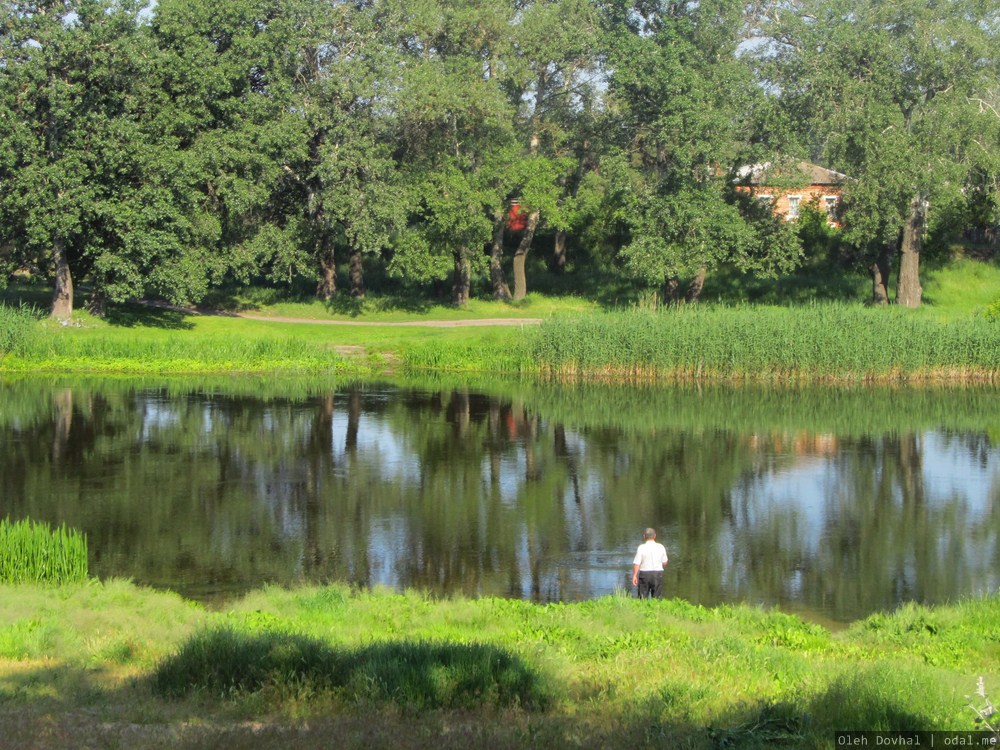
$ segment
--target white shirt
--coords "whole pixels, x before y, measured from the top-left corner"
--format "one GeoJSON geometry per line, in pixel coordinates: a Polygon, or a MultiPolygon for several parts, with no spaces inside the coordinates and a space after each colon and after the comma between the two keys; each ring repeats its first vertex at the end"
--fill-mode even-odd
{"type": "Polygon", "coordinates": [[[635,565],[639,565],[639,571],[662,571],[668,560],[667,552],[664,546],[654,540],[649,540],[638,547],[633,563],[635,565]]]}

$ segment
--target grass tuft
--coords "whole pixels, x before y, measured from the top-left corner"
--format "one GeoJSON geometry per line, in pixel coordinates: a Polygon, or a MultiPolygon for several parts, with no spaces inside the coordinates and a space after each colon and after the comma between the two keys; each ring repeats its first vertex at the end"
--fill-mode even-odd
{"type": "Polygon", "coordinates": [[[88,573],[87,543],[84,535],[74,530],[67,530],[65,526],[53,530],[46,524],[26,520],[15,522],[5,519],[0,522],[0,583],[41,583],[62,584],[86,581],[88,573]]]}

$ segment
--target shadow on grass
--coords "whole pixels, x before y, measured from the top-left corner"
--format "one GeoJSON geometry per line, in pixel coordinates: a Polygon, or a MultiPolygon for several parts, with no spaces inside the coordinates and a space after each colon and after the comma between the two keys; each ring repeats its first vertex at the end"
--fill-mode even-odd
{"type": "Polygon", "coordinates": [[[494,647],[417,643],[379,644],[355,650],[338,650],[319,640],[286,633],[238,634],[224,628],[196,635],[157,668],[151,680],[128,680],[111,689],[99,670],[85,667],[46,666],[0,675],[0,723],[10,747],[59,748],[85,746],[163,748],[252,748],[256,750],[339,747],[443,750],[596,747],[739,748],[830,747],[837,731],[917,732],[943,729],[933,719],[950,699],[947,691],[923,673],[873,666],[838,678],[816,693],[777,702],[744,703],[713,695],[714,687],[671,680],[661,692],[637,701],[570,699],[573,711],[545,711],[551,694],[541,688],[540,677],[509,652],[494,647]],[[319,711],[305,724],[288,719],[238,721],[244,711],[281,716],[282,700],[317,699],[319,711]],[[317,686],[337,695],[335,701],[324,700],[317,686]],[[158,695],[172,698],[169,703],[156,703],[158,695]]]}
{"type": "Polygon", "coordinates": [[[328,313],[353,317],[358,317],[366,313],[377,312],[392,312],[425,313],[441,301],[426,296],[389,293],[363,299],[355,298],[344,292],[323,303],[328,313]]]}
{"type": "Polygon", "coordinates": [[[873,667],[838,678],[816,695],[802,697],[801,702],[778,702],[749,707],[739,715],[734,715],[729,727],[708,729],[714,747],[766,748],[774,746],[793,747],[814,747],[820,742],[830,743],[837,733],[850,731],[911,733],[945,729],[934,725],[933,716],[952,699],[939,684],[906,671],[894,672],[873,667]]]}
{"type": "Polygon", "coordinates": [[[816,301],[865,302],[870,294],[870,281],[857,272],[845,267],[834,260],[819,259],[810,262],[793,272],[774,278],[757,278],[730,268],[722,269],[707,278],[703,295],[704,300],[732,303],[738,301],[760,304],[783,305],[799,305],[816,301]]]}
{"type": "Polygon", "coordinates": [[[0,303],[12,307],[28,306],[38,311],[39,316],[46,315],[51,305],[52,291],[53,290],[35,285],[13,283],[5,287],[0,287],[0,303]]]}
{"type": "Polygon", "coordinates": [[[201,693],[224,697],[252,693],[265,689],[300,692],[304,685],[314,691],[336,691],[349,701],[387,703],[420,710],[490,707],[516,707],[542,711],[551,701],[540,676],[516,656],[500,648],[486,645],[409,642],[377,644],[354,650],[337,649],[320,640],[301,635],[278,632],[244,633],[226,627],[199,633],[181,647],[177,654],[158,665],[153,677],[154,692],[169,698],[201,693]]]}
{"type": "Polygon", "coordinates": [[[137,326],[159,328],[170,330],[190,330],[195,326],[189,321],[190,314],[184,311],[165,306],[131,304],[127,303],[110,307],[104,319],[110,324],[116,326],[130,328],[137,326]]]}

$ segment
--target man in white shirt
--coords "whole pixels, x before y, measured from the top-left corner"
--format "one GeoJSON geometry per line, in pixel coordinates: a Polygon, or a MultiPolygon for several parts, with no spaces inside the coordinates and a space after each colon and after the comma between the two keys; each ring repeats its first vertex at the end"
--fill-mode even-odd
{"type": "Polygon", "coordinates": [[[655,541],[656,535],[655,530],[647,527],[643,536],[645,542],[638,547],[633,563],[632,585],[637,587],[639,598],[661,598],[663,585],[663,570],[668,561],[667,551],[663,545],[655,541]]]}

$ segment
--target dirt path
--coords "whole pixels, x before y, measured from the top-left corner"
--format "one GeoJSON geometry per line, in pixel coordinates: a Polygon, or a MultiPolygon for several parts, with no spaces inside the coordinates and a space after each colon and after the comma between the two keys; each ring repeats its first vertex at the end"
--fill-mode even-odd
{"type": "Polygon", "coordinates": [[[332,319],[319,319],[262,315],[252,313],[219,311],[205,308],[177,306],[159,302],[147,301],[140,301],[139,304],[190,314],[209,316],[232,317],[268,322],[322,325],[330,325],[368,327],[430,327],[445,328],[468,327],[511,326],[538,325],[544,321],[540,318],[498,318],[439,320],[393,321],[361,321],[332,319]]]}
{"type": "Polygon", "coordinates": [[[287,323],[352,326],[385,327],[436,327],[440,328],[467,327],[538,325],[543,321],[539,318],[499,318],[443,320],[397,321],[376,322],[372,321],[322,320],[314,319],[257,315],[246,313],[214,313],[254,320],[287,323]]]}

